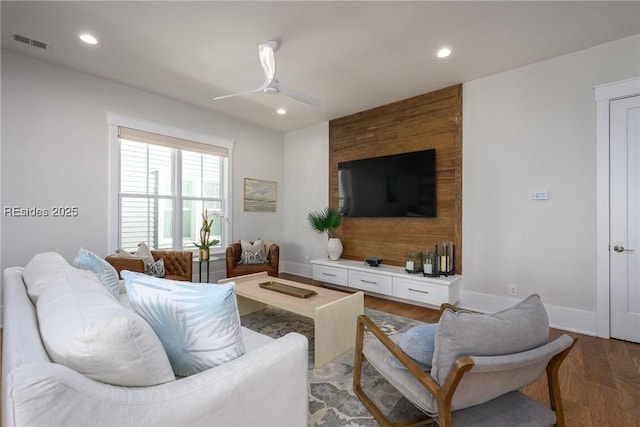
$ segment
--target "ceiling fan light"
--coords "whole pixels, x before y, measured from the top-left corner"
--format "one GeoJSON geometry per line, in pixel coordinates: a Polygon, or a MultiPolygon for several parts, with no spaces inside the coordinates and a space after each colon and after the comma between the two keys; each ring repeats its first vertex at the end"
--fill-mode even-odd
{"type": "Polygon", "coordinates": [[[443,47],[445,48],[441,48],[437,53],[437,57],[442,58],[444,58],[450,56],[452,52],[449,48],[443,47]]]}

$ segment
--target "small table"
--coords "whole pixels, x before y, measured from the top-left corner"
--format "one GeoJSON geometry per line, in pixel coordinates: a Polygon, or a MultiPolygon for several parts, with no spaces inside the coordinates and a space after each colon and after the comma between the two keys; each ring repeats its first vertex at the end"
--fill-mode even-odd
{"type": "Polygon", "coordinates": [[[209,281],[209,277],[210,269],[209,264],[210,260],[205,261],[199,260],[199,282],[202,283],[208,283],[209,281]],[[206,282],[202,282],[202,267],[203,263],[206,264],[206,282]]]}
{"type": "Polygon", "coordinates": [[[299,314],[314,320],[315,348],[315,368],[321,367],[347,350],[355,346],[357,317],[364,313],[364,295],[362,291],[351,294],[270,276],[266,272],[262,272],[221,280],[217,283],[235,282],[240,316],[263,309],[268,305],[299,314]],[[301,298],[262,288],[258,284],[272,281],[301,288],[314,290],[317,294],[307,298],[301,298]]]}
{"type": "Polygon", "coordinates": [[[220,260],[224,258],[222,257],[210,257],[207,261],[199,260],[198,259],[199,267],[199,282],[202,283],[209,283],[210,266],[209,262],[220,260]],[[202,282],[202,265],[206,263],[206,282],[202,282]]]}

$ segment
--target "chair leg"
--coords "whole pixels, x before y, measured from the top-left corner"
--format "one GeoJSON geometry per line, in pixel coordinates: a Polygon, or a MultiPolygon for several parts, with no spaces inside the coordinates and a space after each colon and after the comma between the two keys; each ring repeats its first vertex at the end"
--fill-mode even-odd
{"type": "Polygon", "coordinates": [[[361,382],[362,370],[362,364],[366,359],[362,351],[364,342],[364,323],[358,318],[356,337],[355,358],[354,362],[353,385],[354,392],[382,427],[413,427],[429,425],[435,422],[432,418],[425,415],[421,415],[403,420],[393,423],[388,419],[378,407],[363,390],[361,382]]]}
{"type": "Polygon", "coordinates": [[[383,427],[391,426],[392,424],[369,397],[365,393],[361,386],[362,365],[365,358],[362,352],[364,340],[364,325],[358,318],[356,335],[355,358],[354,362],[353,385],[354,392],[366,407],[383,427]]]}
{"type": "Polygon", "coordinates": [[[560,427],[565,427],[564,412],[560,391],[559,378],[559,368],[577,341],[577,337],[571,334],[574,342],[566,349],[553,357],[548,364],[546,369],[550,404],[556,415],[556,422],[555,426],[560,427]]]}

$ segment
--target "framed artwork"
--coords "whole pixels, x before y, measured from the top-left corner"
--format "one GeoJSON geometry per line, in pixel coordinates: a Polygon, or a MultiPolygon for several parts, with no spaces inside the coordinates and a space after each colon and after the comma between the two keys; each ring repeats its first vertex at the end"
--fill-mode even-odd
{"type": "Polygon", "coordinates": [[[255,212],[276,212],[277,198],[277,182],[248,178],[244,178],[244,211],[255,212]]]}

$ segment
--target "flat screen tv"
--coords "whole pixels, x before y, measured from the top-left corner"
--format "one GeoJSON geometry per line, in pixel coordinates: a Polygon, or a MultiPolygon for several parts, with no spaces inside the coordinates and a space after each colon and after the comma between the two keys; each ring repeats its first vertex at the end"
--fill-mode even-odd
{"type": "Polygon", "coordinates": [[[435,149],[350,161],[338,163],[339,209],[342,215],[350,217],[436,217],[436,184],[435,149]]]}

